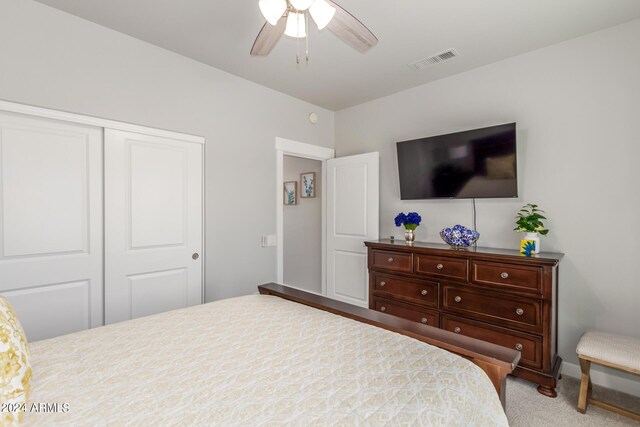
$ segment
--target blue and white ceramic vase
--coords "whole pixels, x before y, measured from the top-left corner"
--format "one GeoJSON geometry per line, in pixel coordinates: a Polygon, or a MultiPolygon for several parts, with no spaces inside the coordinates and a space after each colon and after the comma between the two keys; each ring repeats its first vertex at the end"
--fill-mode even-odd
{"type": "Polygon", "coordinates": [[[448,244],[455,249],[465,249],[470,246],[474,245],[479,238],[480,235],[477,231],[469,229],[466,227],[458,224],[450,228],[445,228],[440,231],[440,236],[444,242],[448,244]]]}

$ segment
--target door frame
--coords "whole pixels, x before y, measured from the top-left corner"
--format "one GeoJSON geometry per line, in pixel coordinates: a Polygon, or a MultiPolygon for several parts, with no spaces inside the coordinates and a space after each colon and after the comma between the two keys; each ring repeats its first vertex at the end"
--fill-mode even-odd
{"type": "Polygon", "coordinates": [[[92,126],[101,128],[127,131],[137,133],[202,144],[206,142],[204,137],[144,126],[91,116],[24,104],[4,100],[0,99],[0,110],[8,112],[16,113],[67,122],[92,126]]]}
{"type": "Polygon", "coordinates": [[[321,264],[321,283],[322,295],[326,295],[326,199],[325,195],[326,183],[326,161],[335,157],[335,150],[333,149],[276,137],[275,139],[276,161],[276,237],[277,241],[276,248],[277,282],[284,285],[284,203],[283,187],[284,183],[284,156],[287,155],[321,161],[321,168],[322,172],[321,183],[322,187],[321,214],[321,242],[322,246],[321,251],[322,255],[321,264]]]}

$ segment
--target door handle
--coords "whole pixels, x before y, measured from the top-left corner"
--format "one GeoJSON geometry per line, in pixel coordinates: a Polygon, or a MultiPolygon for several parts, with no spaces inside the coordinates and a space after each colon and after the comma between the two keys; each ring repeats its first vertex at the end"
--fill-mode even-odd
{"type": "Polygon", "coordinates": [[[197,253],[193,253],[192,258],[194,260],[200,259],[199,258],[199,254],[197,253]]]}

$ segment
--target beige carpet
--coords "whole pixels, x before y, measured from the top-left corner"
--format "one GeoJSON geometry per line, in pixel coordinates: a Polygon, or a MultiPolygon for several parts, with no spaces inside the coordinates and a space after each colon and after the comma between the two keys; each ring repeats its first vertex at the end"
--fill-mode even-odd
{"type": "MultiPolygon", "coordinates": [[[[592,405],[588,406],[586,414],[579,414],[576,409],[579,387],[579,381],[569,377],[563,376],[557,389],[558,397],[554,399],[546,397],[538,393],[534,384],[520,379],[509,377],[507,387],[507,416],[512,427],[565,426],[595,427],[608,426],[640,426],[640,422],[615,414],[592,405]]],[[[635,397],[594,385],[592,396],[637,412],[640,412],[640,398],[635,397]]]]}

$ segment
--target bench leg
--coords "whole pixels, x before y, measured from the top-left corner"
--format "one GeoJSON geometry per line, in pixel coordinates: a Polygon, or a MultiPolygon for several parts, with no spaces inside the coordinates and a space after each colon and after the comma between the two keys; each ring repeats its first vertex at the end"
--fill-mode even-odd
{"type": "Polygon", "coordinates": [[[590,366],[591,362],[578,357],[582,373],[581,376],[580,393],[579,391],[578,405],[577,410],[581,413],[585,413],[587,408],[589,395],[591,394],[592,387],[590,377],[590,366]]]}

